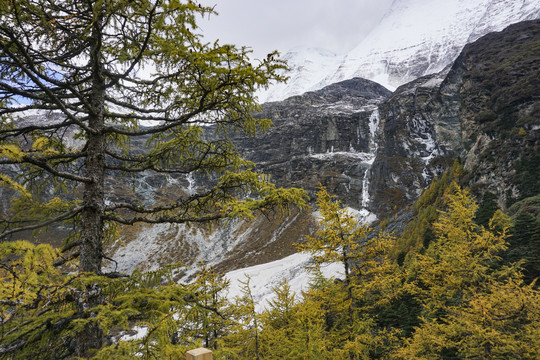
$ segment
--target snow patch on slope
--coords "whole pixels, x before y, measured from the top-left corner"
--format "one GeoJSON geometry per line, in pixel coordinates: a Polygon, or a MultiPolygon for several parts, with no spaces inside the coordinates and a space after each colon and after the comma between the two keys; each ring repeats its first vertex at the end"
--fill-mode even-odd
{"type": "Polygon", "coordinates": [[[342,58],[333,52],[324,49],[304,47],[298,47],[291,50],[284,55],[282,59],[287,61],[290,70],[287,74],[289,77],[288,82],[275,84],[266,89],[261,90],[256,94],[260,103],[282,100],[291,96],[301,94],[307,91],[319,89],[319,83],[326,75],[331,68],[333,72],[337,69],[342,58]]]}
{"type": "Polygon", "coordinates": [[[331,83],[356,76],[368,78],[378,78],[383,86],[392,87],[398,86],[421,75],[440,71],[457,56],[460,50],[466,43],[477,22],[482,16],[490,0],[397,0],[378,26],[355,48],[348,53],[337,71],[325,80],[331,83]],[[421,62],[424,69],[424,74],[411,74],[412,67],[421,62]]]}
{"type": "MultiPolygon", "coordinates": [[[[246,281],[248,275],[250,279],[250,287],[256,306],[256,311],[261,312],[268,306],[269,302],[275,298],[273,289],[279,285],[283,279],[287,279],[293,293],[300,296],[302,291],[307,290],[312,276],[310,272],[306,267],[311,263],[311,256],[306,253],[298,253],[286,257],[280,260],[267,263],[229,272],[225,274],[225,278],[229,280],[230,284],[229,291],[227,297],[232,300],[236,297],[242,297],[242,285],[239,281],[246,281]]],[[[341,263],[332,263],[320,267],[323,275],[328,278],[334,277],[339,278],[344,276],[344,269],[341,263]]]]}
{"type": "MultiPolygon", "coordinates": [[[[157,271],[163,264],[155,260],[171,258],[167,255],[181,251],[190,257],[191,264],[196,265],[200,260],[209,265],[214,265],[224,260],[228,252],[233,250],[235,246],[246,241],[253,229],[252,227],[246,227],[244,220],[232,220],[210,231],[193,226],[164,224],[156,224],[143,227],[132,241],[118,247],[110,257],[114,258],[117,263],[109,263],[104,266],[105,271],[117,271],[130,274],[137,268],[146,271],[157,271]]],[[[190,266],[183,279],[186,279],[197,271],[197,266],[190,266]]]]}
{"type": "MultiPolygon", "coordinates": [[[[269,302],[275,298],[274,289],[279,286],[283,279],[287,280],[292,292],[298,296],[309,288],[311,280],[313,276],[311,272],[308,268],[312,263],[311,255],[307,253],[297,253],[275,261],[228,272],[224,276],[230,283],[227,296],[231,301],[236,297],[242,297],[242,285],[241,281],[245,282],[249,276],[250,282],[250,287],[256,306],[256,311],[261,312],[268,306],[269,302]]],[[[370,224],[377,219],[376,215],[370,212],[366,209],[355,209],[347,206],[346,210],[349,216],[353,216],[359,224],[370,224]]],[[[327,278],[344,278],[344,269],[343,264],[338,262],[321,265],[321,274],[327,278]]],[[[321,216],[320,211],[315,211],[312,216],[320,222],[321,216]]]]}
{"type": "Polygon", "coordinates": [[[344,157],[361,160],[359,161],[367,163],[373,163],[374,156],[370,153],[359,152],[354,150],[349,152],[341,151],[330,151],[323,153],[318,153],[310,154],[309,157],[315,158],[321,160],[328,160],[338,156],[344,157]]]}

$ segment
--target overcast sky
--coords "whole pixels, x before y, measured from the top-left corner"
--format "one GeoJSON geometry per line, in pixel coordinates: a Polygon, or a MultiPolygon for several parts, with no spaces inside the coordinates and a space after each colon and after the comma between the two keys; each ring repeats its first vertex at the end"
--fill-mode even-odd
{"type": "Polygon", "coordinates": [[[254,50],[255,57],[262,58],[270,51],[277,50],[283,54],[295,46],[318,47],[327,49],[340,54],[346,52],[359,43],[363,38],[380,20],[393,1],[390,0],[206,0],[198,1],[205,5],[216,5],[215,10],[220,14],[199,22],[208,41],[218,39],[223,43],[229,43],[248,46],[254,50]]]}

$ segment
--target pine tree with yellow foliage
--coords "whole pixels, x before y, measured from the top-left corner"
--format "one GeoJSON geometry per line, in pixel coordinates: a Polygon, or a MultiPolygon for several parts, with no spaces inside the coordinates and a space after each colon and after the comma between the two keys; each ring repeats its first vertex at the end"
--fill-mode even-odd
{"type": "Polygon", "coordinates": [[[344,281],[321,281],[317,291],[311,296],[321,302],[326,310],[327,330],[331,345],[331,358],[356,359],[369,359],[373,352],[381,351],[381,344],[392,342],[394,337],[394,331],[378,331],[375,327],[375,322],[369,311],[382,302],[387,301],[394,287],[398,285],[398,278],[392,275],[393,266],[388,257],[389,249],[394,240],[392,236],[382,233],[374,236],[366,225],[360,225],[354,216],[328,193],[321,185],[317,197],[317,204],[320,214],[319,229],[314,236],[307,236],[304,244],[299,245],[299,249],[310,253],[316,266],[326,263],[339,262],[344,266],[344,281]]]}
{"type": "Polygon", "coordinates": [[[454,358],[489,359],[537,359],[540,352],[540,292],[534,288],[534,284],[524,285],[519,263],[508,266],[500,266],[500,255],[506,248],[509,220],[500,211],[496,212],[487,229],[473,222],[477,206],[467,190],[461,190],[455,183],[446,194],[448,201],[448,209],[440,214],[438,221],[434,224],[436,239],[423,254],[417,254],[409,270],[410,276],[416,278],[417,294],[423,305],[422,322],[403,348],[399,350],[397,357],[405,359],[437,359],[454,358]]]}

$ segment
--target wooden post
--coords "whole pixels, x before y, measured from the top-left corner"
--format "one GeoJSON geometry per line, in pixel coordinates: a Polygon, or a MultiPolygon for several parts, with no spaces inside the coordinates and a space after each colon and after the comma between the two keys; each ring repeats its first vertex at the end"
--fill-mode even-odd
{"type": "Polygon", "coordinates": [[[188,351],[186,354],[186,360],[212,360],[212,351],[205,348],[196,348],[198,349],[193,349],[188,351]]]}

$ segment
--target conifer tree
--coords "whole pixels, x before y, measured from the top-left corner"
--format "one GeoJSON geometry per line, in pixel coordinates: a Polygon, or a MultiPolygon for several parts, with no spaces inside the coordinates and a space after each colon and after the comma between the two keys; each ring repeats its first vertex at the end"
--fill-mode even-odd
{"type": "Polygon", "coordinates": [[[0,239],[12,239],[24,231],[40,229],[56,223],[67,222],[77,230],[65,248],[80,258],[80,269],[98,274],[102,273],[103,243],[118,225],[169,223],[200,223],[231,216],[249,216],[257,209],[274,205],[286,209],[292,203],[305,201],[301,191],[277,189],[261,174],[252,171],[254,165],[243,160],[228,137],[232,132],[252,135],[271,126],[268,120],[255,119],[252,114],[257,108],[253,92],[273,80],[284,80],[277,70],[284,69],[284,63],[273,56],[253,64],[249,60],[250,49],[201,41],[196,22],[198,17],[214,14],[213,8],[200,6],[190,1],[158,0],[111,1],[61,0],[22,0],[0,2],[0,165],[5,166],[0,181],[17,192],[12,206],[17,210],[0,218],[0,239]],[[196,174],[217,176],[213,184],[203,190],[153,203],[143,202],[137,191],[125,186],[123,196],[114,196],[115,187],[122,187],[125,180],[143,173],[152,175],[183,176],[196,174]],[[51,183],[64,191],[62,196],[51,197],[48,193],[51,183]],[[244,194],[252,194],[252,198],[238,199],[244,194]],[[37,112],[37,116],[29,116],[29,111],[37,112]]]}
{"type": "Polygon", "coordinates": [[[514,262],[522,259],[526,260],[524,265],[526,280],[529,282],[540,276],[540,195],[523,200],[510,208],[510,213],[513,213],[512,218],[513,224],[512,231],[512,235],[509,240],[509,250],[505,255],[506,261],[514,262]]]}
{"type": "Polygon", "coordinates": [[[262,324],[261,321],[261,315],[255,310],[256,303],[253,297],[251,286],[251,278],[246,275],[246,280],[240,281],[241,285],[241,295],[234,300],[233,312],[231,314],[232,318],[235,320],[229,331],[228,335],[222,338],[219,345],[220,350],[219,355],[226,359],[236,360],[241,359],[246,360],[261,359],[261,350],[262,350],[260,333],[262,324]]]}
{"type": "Polygon", "coordinates": [[[499,208],[496,201],[498,197],[493,193],[487,190],[483,195],[482,200],[479,205],[475,215],[475,220],[478,225],[482,225],[486,227],[488,226],[490,220],[498,209],[499,208]]]}
{"type": "Polygon", "coordinates": [[[432,313],[439,313],[447,307],[460,303],[468,291],[475,288],[478,284],[486,281],[492,270],[493,261],[506,249],[505,234],[496,235],[488,230],[479,227],[474,221],[474,215],[478,207],[467,190],[461,190],[458,185],[454,183],[447,193],[448,202],[448,210],[440,215],[438,220],[434,225],[437,241],[432,244],[424,254],[417,254],[416,269],[419,283],[429,288],[426,294],[429,298],[429,307],[432,313]]]}
{"type": "Polygon", "coordinates": [[[225,279],[212,268],[205,264],[200,264],[199,271],[194,281],[188,285],[189,291],[192,295],[190,300],[192,305],[188,308],[183,320],[184,324],[181,330],[177,335],[178,339],[190,339],[189,344],[198,339],[202,340],[202,345],[207,348],[213,349],[217,349],[217,340],[228,333],[233,320],[229,319],[231,310],[231,304],[226,297],[229,282],[225,279]]]}
{"type": "Polygon", "coordinates": [[[418,293],[423,305],[423,317],[422,322],[404,348],[398,353],[401,358],[426,358],[535,359],[540,349],[539,336],[540,332],[539,292],[534,289],[534,284],[524,285],[519,264],[505,267],[498,264],[502,251],[506,249],[506,242],[509,220],[498,211],[489,223],[489,228],[479,227],[473,221],[477,206],[467,191],[454,184],[448,194],[448,208],[434,225],[436,232],[436,239],[424,254],[417,254],[411,270],[417,280],[418,293]]]}
{"type": "MultiPolygon", "coordinates": [[[[388,258],[389,248],[394,240],[392,236],[382,233],[374,236],[366,225],[361,225],[339,201],[335,201],[321,185],[316,203],[320,212],[319,228],[314,237],[307,236],[304,244],[299,245],[300,250],[310,252],[316,265],[340,261],[344,269],[344,283],[320,280],[316,297],[320,299],[326,308],[327,331],[332,343],[334,356],[353,359],[369,358],[371,353],[376,347],[381,335],[374,328],[374,320],[367,310],[372,308],[388,294],[387,289],[392,288],[399,282],[399,278],[392,275],[392,265],[388,258]]],[[[390,333],[389,338],[394,337],[390,333]]]]}
{"type": "Polygon", "coordinates": [[[273,288],[275,298],[269,301],[268,308],[262,315],[261,321],[262,327],[261,338],[263,346],[262,352],[265,358],[273,358],[277,359],[291,357],[291,352],[294,345],[294,340],[293,336],[296,326],[296,314],[297,310],[296,305],[295,294],[291,292],[290,286],[284,278],[279,284],[273,288]]]}
{"type": "Polygon", "coordinates": [[[299,250],[309,252],[312,256],[315,263],[319,265],[324,263],[339,262],[343,265],[345,278],[345,285],[347,293],[347,302],[349,309],[350,318],[352,319],[353,294],[352,271],[352,266],[357,265],[355,262],[358,258],[363,242],[367,241],[367,227],[359,225],[352,215],[343,207],[339,201],[333,201],[332,197],[321,184],[317,196],[317,206],[320,213],[320,227],[315,236],[306,236],[305,243],[298,246],[299,250]]]}
{"type": "Polygon", "coordinates": [[[169,267],[155,272],[142,273],[136,272],[127,278],[111,278],[78,272],[65,273],[56,267],[55,263],[62,258],[60,252],[47,244],[35,245],[25,241],[0,242],[0,312],[1,316],[0,339],[0,359],[60,359],[78,357],[101,359],[166,358],[180,358],[195,340],[177,336],[183,334],[187,313],[210,311],[209,307],[200,304],[191,288],[176,283],[173,279],[173,268],[169,267]],[[80,345],[91,341],[93,350],[80,345]],[[137,336],[130,336],[128,331],[138,330],[137,336]],[[99,331],[97,334],[87,330],[99,331]],[[100,343],[105,337],[106,343],[100,343]]]}
{"type": "MultiPolygon", "coordinates": [[[[278,189],[267,181],[267,177],[254,171],[254,165],[241,157],[229,136],[240,133],[251,137],[270,126],[270,121],[253,117],[256,106],[254,91],[274,80],[284,80],[278,71],[286,67],[275,55],[254,63],[249,60],[250,50],[244,47],[203,42],[197,26],[198,17],[214,14],[213,9],[187,1],[166,0],[100,1],[73,0],[0,1],[0,185],[9,188],[12,208],[2,212],[0,220],[0,241],[31,237],[31,233],[55,225],[72,230],[56,263],[77,266],[77,270],[101,276],[105,241],[115,239],[120,227],[141,223],[203,223],[228,217],[251,216],[259,209],[278,208],[286,212],[292,203],[305,204],[304,191],[278,189]],[[205,176],[213,181],[193,192],[180,192],[174,197],[146,200],[129,183],[142,174],[168,177],[205,176]]],[[[107,343],[99,311],[83,311],[55,323],[63,331],[75,327],[80,356],[107,343]],[[88,316],[90,321],[82,321],[80,316],[88,316]]],[[[84,308],[99,309],[106,305],[107,298],[100,295],[109,285],[106,279],[85,274],[84,308]]],[[[152,326],[147,346],[162,343],[164,334],[173,331],[174,325],[169,316],[164,316],[160,324],[172,324],[170,328],[152,326]]],[[[9,342],[2,351],[20,352],[19,347],[30,346],[31,337],[22,342],[9,342]]],[[[166,300],[157,315],[174,306],[166,300]]],[[[47,330],[51,320],[44,318],[42,325],[47,330]]]]}
{"type": "Polygon", "coordinates": [[[326,283],[327,279],[321,277],[317,280],[320,286],[303,292],[301,301],[296,301],[296,295],[292,293],[288,282],[284,279],[274,290],[275,298],[269,302],[268,308],[262,313],[262,330],[261,334],[263,359],[287,359],[318,360],[329,359],[332,346],[332,339],[327,330],[325,307],[328,305],[322,299],[321,293],[322,289],[322,283],[326,283]]]}
{"type": "Polygon", "coordinates": [[[276,329],[290,327],[293,322],[294,308],[296,304],[296,298],[295,294],[291,292],[290,286],[287,280],[283,279],[278,285],[273,287],[273,291],[275,295],[275,298],[269,301],[269,307],[265,314],[265,324],[276,329]]]}
{"type": "Polygon", "coordinates": [[[331,340],[327,335],[326,331],[324,303],[318,301],[304,293],[302,302],[297,305],[295,313],[294,331],[292,337],[291,344],[292,342],[291,357],[304,360],[321,360],[330,358],[329,351],[332,345],[331,340]]]}

